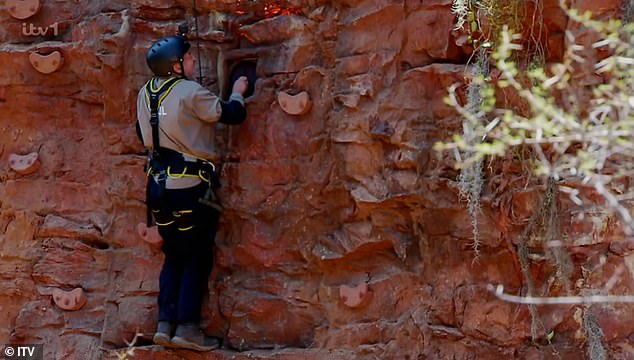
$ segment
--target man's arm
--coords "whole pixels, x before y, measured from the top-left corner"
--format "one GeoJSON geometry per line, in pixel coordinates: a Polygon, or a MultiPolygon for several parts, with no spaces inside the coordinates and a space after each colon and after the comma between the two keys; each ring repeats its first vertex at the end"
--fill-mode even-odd
{"type": "Polygon", "coordinates": [[[186,97],[184,101],[188,104],[187,106],[191,108],[199,119],[205,122],[215,122],[219,120],[221,116],[221,105],[222,103],[217,96],[201,86],[197,85],[196,89],[194,89],[192,93],[186,97]]]}
{"type": "Polygon", "coordinates": [[[220,120],[218,120],[222,123],[230,125],[236,125],[240,124],[245,120],[246,116],[246,109],[244,105],[244,99],[241,93],[234,92],[231,96],[228,102],[221,102],[221,108],[222,108],[220,120]]]}
{"type": "Polygon", "coordinates": [[[137,100],[136,107],[137,105],[136,113],[137,115],[135,123],[137,136],[141,143],[144,144],[143,136],[139,119],[141,119],[142,113],[145,109],[146,105],[144,93],[144,87],[143,89],[142,87],[137,96],[137,100]]]}
{"type": "Polygon", "coordinates": [[[217,96],[213,94],[208,90],[200,86],[193,92],[192,96],[188,98],[190,105],[200,120],[210,122],[219,121],[225,124],[235,125],[241,123],[246,117],[246,109],[244,105],[244,101],[243,94],[247,91],[248,83],[246,77],[241,77],[233,84],[232,93],[228,102],[221,101],[217,96]]]}
{"type": "Polygon", "coordinates": [[[136,124],[136,133],[138,138],[143,145],[143,139],[141,130],[140,125],[137,119],[136,124]]]}
{"type": "Polygon", "coordinates": [[[244,94],[247,90],[248,86],[248,79],[244,76],[240,76],[235,82],[232,87],[232,93],[228,102],[221,102],[222,111],[221,114],[220,122],[225,124],[234,125],[242,123],[246,117],[246,109],[244,103],[244,94]]]}

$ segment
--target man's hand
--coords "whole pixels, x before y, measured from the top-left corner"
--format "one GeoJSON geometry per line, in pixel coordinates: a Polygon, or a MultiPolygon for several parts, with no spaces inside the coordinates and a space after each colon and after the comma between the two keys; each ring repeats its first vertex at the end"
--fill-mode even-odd
{"type": "Polygon", "coordinates": [[[241,76],[234,82],[232,90],[232,93],[239,93],[242,95],[244,95],[248,88],[248,81],[246,76],[241,76]]]}

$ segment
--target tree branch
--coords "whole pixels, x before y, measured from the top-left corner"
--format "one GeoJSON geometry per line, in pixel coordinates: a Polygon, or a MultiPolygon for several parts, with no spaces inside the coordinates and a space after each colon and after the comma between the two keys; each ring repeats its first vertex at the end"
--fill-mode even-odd
{"type": "Polygon", "coordinates": [[[515,303],[536,305],[563,304],[580,304],[603,303],[634,303],[634,296],[630,295],[619,296],[615,295],[602,295],[580,296],[550,297],[539,297],[529,296],[523,297],[504,293],[504,288],[501,284],[496,287],[491,284],[487,285],[487,289],[495,294],[496,297],[504,301],[515,303]]]}

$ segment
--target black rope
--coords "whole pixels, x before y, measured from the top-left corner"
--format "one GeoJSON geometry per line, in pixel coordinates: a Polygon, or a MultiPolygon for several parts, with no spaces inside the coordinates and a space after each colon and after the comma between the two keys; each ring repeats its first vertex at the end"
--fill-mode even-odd
{"type": "Polygon", "coordinates": [[[203,85],[202,64],[201,57],[200,44],[199,29],[198,14],[196,4],[196,0],[193,0],[193,11],[195,27],[196,34],[197,48],[198,65],[199,75],[199,79],[198,79],[200,84],[203,85]]]}

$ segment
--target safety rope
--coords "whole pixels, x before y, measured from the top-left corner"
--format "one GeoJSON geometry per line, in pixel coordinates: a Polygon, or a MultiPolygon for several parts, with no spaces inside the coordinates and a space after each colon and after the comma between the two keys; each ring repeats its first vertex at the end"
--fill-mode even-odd
{"type": "Polygon", "coordinates": [[[196,0],[192,0],[193,2],[192,6],[193,10],[194,21],[196,37],[197,54],[198,62],[199,77],[198,79],[200,84],[203,85],[202,64],[200,45],[199,27],[198,14],[196,4],[196,0]]]}

